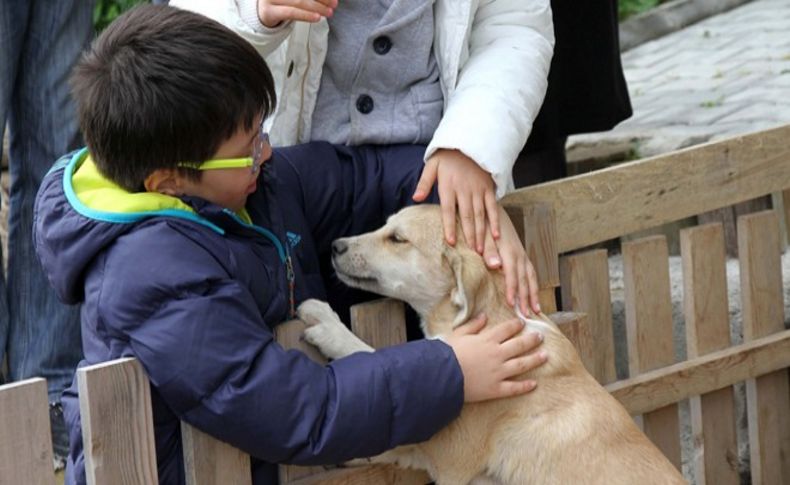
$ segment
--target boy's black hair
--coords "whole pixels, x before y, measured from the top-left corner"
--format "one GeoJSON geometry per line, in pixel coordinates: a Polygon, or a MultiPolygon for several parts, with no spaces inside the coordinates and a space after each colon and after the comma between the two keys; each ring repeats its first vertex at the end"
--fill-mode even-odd
{"type": "MultiPolygon", "coordinates": [[[[157,168],[175,168],[184,161],[197,163],[211,158],[218,148],[240,128],[251,129],[258,115],[268,116],[273,110],[276,100],[272,76],[263,59],[246,40],[217,22],[201,15],[167,6],[140,5],[118,17],[95,41],[75,67],[71,77],[72,90],[77,105],[81,130],[99,171],[106,177],[129,191],[142,191],[145,178],[157,168]]],[[[185,169],[190,177],[200,177],[196,170],[185,169]]]]}

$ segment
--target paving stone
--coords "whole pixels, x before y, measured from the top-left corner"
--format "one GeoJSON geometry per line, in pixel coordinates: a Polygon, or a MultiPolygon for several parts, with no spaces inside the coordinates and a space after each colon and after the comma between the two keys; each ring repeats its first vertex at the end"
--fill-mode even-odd
{"type": "Polygon", "coordinates": [[[622,55],[625,74],[635,115],[608,132],[598,134],[586,139],[587,144],[596,138],[608,141],[635,138],[652,150],[673,147],[698,140],[743,133],[764,127],[790,122],[790,0],[755,0],[629,50],[622,55]]]}

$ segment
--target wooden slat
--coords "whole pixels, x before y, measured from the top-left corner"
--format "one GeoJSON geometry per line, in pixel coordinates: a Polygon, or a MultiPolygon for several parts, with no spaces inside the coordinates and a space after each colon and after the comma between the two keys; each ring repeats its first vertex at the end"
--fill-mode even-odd
{"type": "Polygon", "coordinates": [[[517,190],[502,199],[503,205],[524,207],[539,202],[551,201],[555,212],[558,250],[562,253],[659,225],[790,188],[790,124],[782,127],[719,141],[566,179],[517,190]]]}
{"type": "Polygon", "coordinates": [[[375,348],[380,348],[406,342],[406,334],[404,304],[396,300],[386,298],[354,305],[350,308],[351,326],[352,331],[362,340],[375,348]]]}
{"type": "Polygon", "coordinates": [[[550,320],[555,323],[566,338],[573,344],[586,368],[589,368],[594,360],[595,352],[588,316],[584,313],[565,311],[567,312],[557,312],[547,315],[550,320]]]}
{"type": "MultiPolygon", "coordinates": [[[[404,305],[399,301],[386,298],[352,306],[350,310],[351,322],[351,329],[361,339],[376,349],[405,342],[406,336],[404,305]]],[[[423,485],[432,481],[426,472],[407,470],[390,465],[380,465],[373,467],[363,467],[355,470],[347,475],[340,481],[332,480],[318,482],[323,485],[358,484],[377,483],[407,485],[423,485]]]]}
{"type": "Polygon", "coordinates": [[[589,362],[585,362],[591,374],[604,385],[616,380],[612,318],[607,251],[601,248],[560,258],[560,273],[563,309],[586,313],[594,351],[589,362]]]}
{"type": "MultiPolygon", "coordinates": [[[[630,376],[673,363],[675,358],[673,340],[667,245],[664,236],[654,236],[625,243],[621,246],[623,255],[626,320],[630,376]]],[[[681,465],[679,423],[677,403],[645,414],[643,420],[645,433],[679,470],[681,465]]]]}
{"type": "MultiPolygon", "coordinates": [[[[779,233],[778,215],[771,210],[739,218],[738,225],[744,340],[749,340],[780,331],[784,328],[782,279],[781,272],[781,247],[779,233]]],[[[753,484],[790,484],[790,392],[788,388],[788,370],[781,370],[746,382],[752,479],[753,484]]]]}
{"type": "Polygon", "coordinates": [[[431,481],[423,471],[407,470],[385,465],[375,465],[358,468],[348,468],[332,470],[319,475],[304,478],[291,483],[291,485],[367,485],[371,484],[388,485],[411,485],[419,483],[423,484],[431,481]]]}
{"type": "MultiPolygon", "coordinates": [[[[680,234],[684,289],[684,307],[688,358],[694,358],[731,346],[728,313],[724,237],[722,224],[710,224],[682,230],[680,234]]],[[[692,468],[697,484],[736,485],[740,483],[737,465],[738,450],[735,425],[734,394],[732,386],[690,398],[693,456],[692,468]]]]}
{"type": "Polygon", "coordinates": [[[755,376],[759,376],[790,366],[790,330],[788,330],[696,358],[644,373],[638,376],[609,384],[605,387],[633,415],[649,412],[692,396],[711,392],[755,376]]]}
{"type": "Polygon", "coordinates": [[[137,359],[126,358],[77,369],[87,482],[91,485],[148,485],[158,483],[149,381],[137,359]]]}
{"type": "Polygon", "coordinates": [[[513,207],[505,205],[505,209],[509,216],[526,249],[527,255],[535,268],[540,289],[554,288],[560,285],[558,257],[556,217],[552,205],[544,203],[534,203],[529,205],[513,207]]]}
{"type": "MultiPolygon", "coordinates": [[[[327,359],[314,347],[305,342],[302,338],[305,327],[304,321],[296,320],[292,320],[275,327],[275,339],[284,349],[294,349],[303,352],[316,362],[322,363],[326,363],[327,359]]],[[[291,465],[280,465],[278,468],[280,484],[288,484],[305,477],[316,475],[324,472],[324,468],[319,466],[311,467],[307,467],[291,465]]]]}
{"type": "Polygon", "coordinates": [[[558,308],[557,307],[556,295],[555,288],[547,288],[538,290],[538,298],[541,310],[544,313],[552,313],[557,312],[558,308]]]}
{"type": "Polygon", "coordinates": [[[781,193],[783,210],[784,224],[785,232],[783,240],[790,244],[790,189],[785,190],[781,193]]]}
{"type": "Polygon", "coordinates": [[[187,485],[223,485],[228,484],[251,485],[252,479],[249,455],[236,448],[213,437],[182,421],[181,428],[186,478],[187,485]]]}
{"type": "Polygon", "coordinates": [[[47,390],[46,381],[40,377],[0,386],[0,483],[15,484],[50,485],[54,483],[54,479],[47,390]]]}

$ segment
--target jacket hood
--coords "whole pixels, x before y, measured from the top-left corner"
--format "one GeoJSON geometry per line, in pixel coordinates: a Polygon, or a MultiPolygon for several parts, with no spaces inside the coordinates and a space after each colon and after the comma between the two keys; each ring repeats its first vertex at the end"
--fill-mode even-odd
{"type": "MultiPolygon", "coordinates": [[[[206,218],[191,205],[178,198],[156,193],[130,193],[100,174],[85,148],[65,156],[58,160],[42,182],[35,201],[33,236],[37,254],[46,275],[61,300],[70,305],[83,301],[83,274],[98,254],[128,232],[136,225],[155,216],[163,216],[192,221],[206,226],[219,233],[224,234],[223,228],[206,218]]],[[[243,222],[249,221],[246,212],[240,215],[243,222]]]]}

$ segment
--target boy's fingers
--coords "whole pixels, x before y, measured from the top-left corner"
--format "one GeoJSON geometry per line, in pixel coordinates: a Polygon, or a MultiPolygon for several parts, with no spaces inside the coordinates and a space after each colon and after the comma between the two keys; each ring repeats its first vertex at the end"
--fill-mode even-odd
{"type": "Polygon", "coordinates": [[[436,158],[432,158],[425,162],[424,167],[412,198],[415,202],[422,202],[429,194],[436,181],[438,169],[438,162],[436,158]]]}
{"type": "Polygon", "coordinates": [[[488,335],[491,339],[499,343],[502,343],[510,339],[524,329],[523,323],[517,319],[511,319],[494,326],[487,328],[488,335]]]}
{"type": "Polygon", "coordinates": [[[533,380],[517,381],[504,380],[498,385],[495,398],[502,398],[515,396],[527,393],[535,389],[537,385],[536,381],[533,380]]]}
{"type": "Polygon", "coordinates": [[[484,202],[491,233],[496,240],[500,237],[499,212],[499,208],[497,204],[495,194],[492,192],[486,192],[484,198],[484,202]]]}
{"type": "Polygon", "coordinates": [[[547,361],[547,354],[543,351],[535,352],[519,358],[512,359],[506,362],[504,366],[505,378],[511,378],[528,372],[538,367],[547,361]]]}
{"type": "Polygon", "coordinates": [[[533,350],[543,342],[543,335],[538,332],[530,331],[516,338],[513,338],[502,343],[502,350],[506,359],[511,359],[518,358],[533,350]]]}

